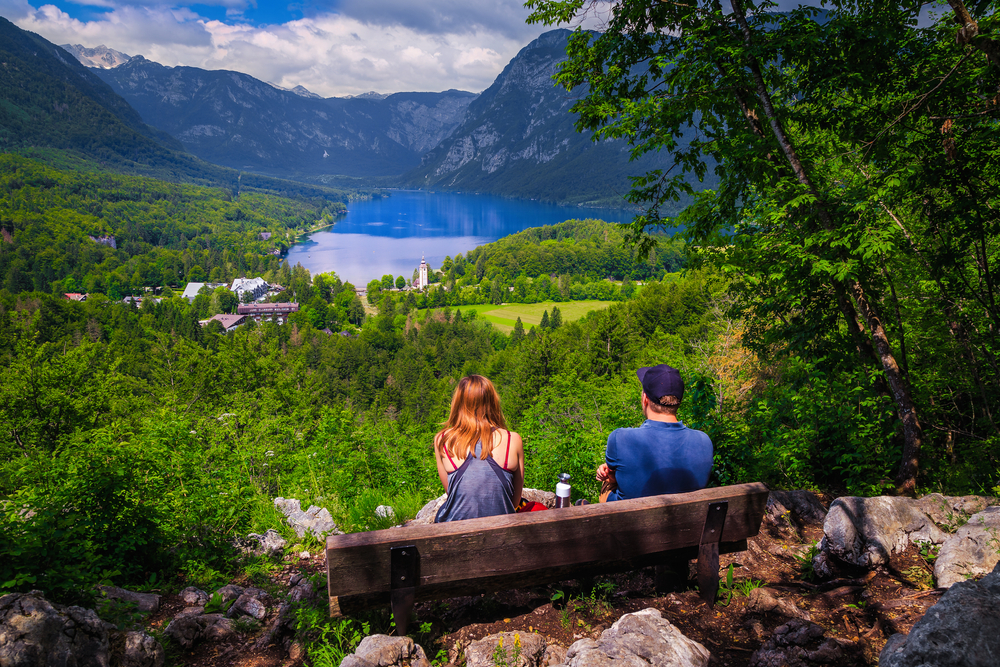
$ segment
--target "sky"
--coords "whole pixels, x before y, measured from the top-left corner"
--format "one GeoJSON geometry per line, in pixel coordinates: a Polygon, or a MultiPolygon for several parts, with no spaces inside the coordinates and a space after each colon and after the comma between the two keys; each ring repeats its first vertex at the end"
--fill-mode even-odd
{"type": "MultiPolygon", "coordinates": [[[[478,93],[486,89],[518,51],[550,27],[524,23],[529,12],[520,0],[211,0],[197,4],[164,4],[163,0],[59,0],[45,5],[36,0],[0,0],[0,16],[57,44],[103,45],[131,56],[140,55],[164,65],[235,70],[289,89],[300,85],[324,97],[380,92],[464,90],[478,93]]],[[[600,30],[601,16],[592,14],[583,25],[600,30]]],[[[782,7],[800,4],[797,0],[781,0],[782,7]]]]}

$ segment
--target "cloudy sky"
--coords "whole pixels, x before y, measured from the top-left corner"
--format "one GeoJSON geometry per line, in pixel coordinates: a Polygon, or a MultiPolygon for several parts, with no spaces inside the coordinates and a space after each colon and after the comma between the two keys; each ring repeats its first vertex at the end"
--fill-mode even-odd
{"type": "MultiPolygon", "coordinates": [[[[480,92],[489,86],[515,53],[548,27],[524,24],[528,13],[520,0],[277,0],[210,0],[197,4],[165,4],[163,0],[60,0],[46,5],[38,0],[0,0],[0,16],[57,44],[104,45],[130,55],[142,55],[161,64],[237,70],[284,87],[302,86],[323,96],[360,94],[366,92],[439,91],[451,88],[480,92]]],[[[591,17],[586,26],[599,28],[600,17],[591,17]]],[[[799,4],[794,0],[782,0],[781,5],[799,4]]]]}

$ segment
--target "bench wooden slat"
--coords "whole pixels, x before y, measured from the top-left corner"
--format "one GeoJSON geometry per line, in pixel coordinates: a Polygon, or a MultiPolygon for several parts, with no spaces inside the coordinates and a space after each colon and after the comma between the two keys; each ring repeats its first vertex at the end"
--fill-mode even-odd
{"type": "Polygon", "coordinates": [[[721,542],[739,542],[757,534],[769,490],[761,483],[699,490],[691,493],[659,496],[518,515],[512,515],[327,537],[328,586],[331,597],[386,596],[390,588],[390,547],[414,545],[420,553],[418,599],[426,599],[449,589],[476,587],[496,589],[497,581],[523,581],[523,586],[544,572],[550,582],[554,572],[573,570],[591,564],[634,562],[641,557],[684,548],[699,547],[709,503],[726,499],[729,504],[721,542]]]}

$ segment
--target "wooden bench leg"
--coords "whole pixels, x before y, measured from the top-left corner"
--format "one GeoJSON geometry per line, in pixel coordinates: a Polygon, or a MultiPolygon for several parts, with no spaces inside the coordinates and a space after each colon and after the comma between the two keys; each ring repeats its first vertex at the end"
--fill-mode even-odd
{"type": "Polygon", "coordinates": [[[416,586],[419,580],[419,554],[415,546],[390,547],[390,599],[396,636],[405,636],[414,605],[416,586]]]}
{"type": "Polygon", "coordinates": [[[725,523],[728,506],[728,501],[713,503],[709,505],[698,554],[697,574],[700,596],[709,606],[713,605],[717,595],[719,584],[719,544],[725,523]]]}

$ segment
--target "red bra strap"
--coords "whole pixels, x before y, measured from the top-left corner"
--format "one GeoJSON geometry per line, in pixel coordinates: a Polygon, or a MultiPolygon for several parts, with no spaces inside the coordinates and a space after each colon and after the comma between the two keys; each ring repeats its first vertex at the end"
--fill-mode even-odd
{"type": "Polygon", "coordinates": [[[507,446],[505,454],[504,469],[507,469],[507,465],[509,454],[510,442],[511,436],[511,432],[508,430],[507,446]]]}

